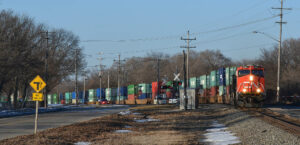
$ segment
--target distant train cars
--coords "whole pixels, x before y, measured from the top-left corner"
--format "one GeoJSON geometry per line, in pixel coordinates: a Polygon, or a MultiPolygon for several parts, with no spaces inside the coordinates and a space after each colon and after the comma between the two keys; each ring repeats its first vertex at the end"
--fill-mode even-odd
{"type": "MultiPolygon", "coordinates": [[[[259,66],[252,65],[248,66],[220,68],[207,74],[196,77],[190,77],[187,81],[189,89],[197,89],[198,94],[196,94],[199,99],[199,103],[220,103],[233,104],[246,107],[261,106],[266,94],[265,87],[264,68],[259,66]]],[[[118,88],[102,88],[90,89],[86,91],[78,91],[78,103],[93,104],[102,104],[101,101],[105,100],[105,103],[114,104],[156,104],[177,103],[179,99],[179,90],[184,88],[183,80],[179,81],[157,82],[136,84],[120,87],[120,91],[118,88]]],[[[76,92],[66,92],[64,93],[48,95],[48,104],[72,104],[76,103],[76,92]]]]}

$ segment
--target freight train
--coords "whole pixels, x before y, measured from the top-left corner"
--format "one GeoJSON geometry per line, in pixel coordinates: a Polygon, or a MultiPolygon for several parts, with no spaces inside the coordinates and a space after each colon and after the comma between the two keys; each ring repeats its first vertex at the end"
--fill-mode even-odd
{"type": "MultiPolygon", "coordinates": [[[[249,66],[233,67],[222,68],[212,71],[208,74],[197,77],[192,77],[187,80],[189,88],[200,90],[198,95],[199,103],[217,103],[232,104],[237,106],[250,107],[260,107],[266,96],[264,72],[264,68],[260,66],[250,65],[249,66]]],[[[118,96],[118,89],[114,88],[90,89],[86,91],[78,91],[78,103],[95,104],[104,99],[113,104],[153,104],[176,103],[179,96],[179,90],[184,88],[183,80],[180,81],[158,82],[153,82],[150,84],[145,83],[134,85],[124,86],[120,88],[120,93],[118,96]]],[[[64,93],[50,94],[47,96],[48,104],[74,104],[76,101],[76,92],[66,92],[64,93]]]]}

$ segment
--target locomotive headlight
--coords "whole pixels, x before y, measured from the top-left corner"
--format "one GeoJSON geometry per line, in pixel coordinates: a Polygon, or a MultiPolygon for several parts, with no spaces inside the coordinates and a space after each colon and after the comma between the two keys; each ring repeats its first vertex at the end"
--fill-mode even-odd
{"type": "Polygon", "coordinates": [[[247,90],[245,89],[243,89],[244,94],[247,90]]]}
{"type": "Polygon", "coordinates": [[[258,88],[257,91],[257,93],[260,93],[261,91],[262,90],[258,88]]]}
{"type": "Polygon", "coordinates": [[[253,77],[254,76],[250,75],[250,81],[253,81],[253,77]]]}

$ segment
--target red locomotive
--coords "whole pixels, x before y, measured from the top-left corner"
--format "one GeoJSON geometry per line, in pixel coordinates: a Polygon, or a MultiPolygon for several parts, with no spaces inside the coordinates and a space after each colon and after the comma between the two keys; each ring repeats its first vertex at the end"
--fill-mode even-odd
{"type": "Polygon", "coordinates": [[[265,98],[266,94],[265,86],[264,69],[263,67],[259,66],[249,65],[251,66],[246,66],[238,67],[236,71],[236,95],[235,100],[236,105],[244,107],[261,107],[262,103],[265,98]]]}

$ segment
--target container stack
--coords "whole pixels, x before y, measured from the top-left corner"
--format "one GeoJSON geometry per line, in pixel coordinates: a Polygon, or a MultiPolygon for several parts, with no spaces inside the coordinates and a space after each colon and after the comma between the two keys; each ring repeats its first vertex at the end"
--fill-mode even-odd
{"type": "Polygon", "coordinates": [[[116,93],[119,95],[117,95],[117,99],[116,103],[120,104],[124,104],[125,100],[127,99],[128,91],[127,87],[120,87],[120,92],[119,93],[121,94],[116,93]]]}
{"type": "Polygon", "coordinates": [[[52,104],[59,104],[58,97],[56,93],[54,94],[52,94],[52,104]]]}
{"type": "Polygon", "coordinates": [[[166,83],[166,86],[169,87],[165,90],[166,94],[166,98],[169,99],[173,98],[173,89],[170,89],[174,87],[173,85],[173,81],[170,81],[166,83]]]}
{"type": "Polygon", "coordinates": [[[211,71],[210,76],[210,90],[209,103],[215,103],[217,98],[216,97],[218,92],[217,79],[218,78],[217,71],[213,70],[215,71],[211,71]]]}
{"type": "Polygon", "coordinates": [[[94,89],[89,89],[88,93],[89,91],[88,96],[88,104],[95,104],[97,100],[96,94],[94,89]]]}
{"type": "Polygon", "coordinates": [[[83,104],[84,103],[83,92],[84,91],[79,91],[78,98],[79,103],[83,104]]]}
{"type": "Polygon", "coordinates": [[[105,88],[101,88],[101,91],[100,88],[97,88],[96,91],[97,100],[105,99],[106,91],[105,92],[106,89],[105,88]]]}
{"type": "Polygon", "coordinates": [[[232,92],[233,94],[233,90],[231,89],[235,89],[231,87],[233,87],[233,77],[236,76],[236,67],[228,67],[225,69],[226,73],[226,77],[225,75],[226,79],[226,103],[230,103],[230,96],[232,92]]]}
{"type": "Polygon", "coordinates": [[[52,98],[51,94],[48,94],[47,97],[47,102],[48,104],[52,104],[52,98]]]}
{"type": "Polygon", "coordinates": [[[138,99],[144,99],[151,98],[152,95],[150,94],[152,93],[151,89],[151,85],[149,84],[145,84],[144,82],[143,84],[139,84],[138,86],[139,90],[139,95],[138,99]]]}
{"type": "Polygon", "coordinates": [[[225,79],[226,75],[225,76],[226,71],[225,68],[221,68],[218,70],[219,74],[218,72],[219,83],[218,81],[219,88],[218,99],[218,103],[225,103],[226,101],[225,97],[226,93],[226,77],[225,79]]]}
{"type": "Polygon", "coordinates": [[[117,96],[118,89],[116,88],[110,88],[106,89],[106,94],[105,95],[107,100],[112,103],[115,103],[117,96]]]}
{"type": "Polygon", "coordinates": [[[72,104],[76,104],[76,92],[72,92],[72,104]]]}
{"type": "Polygon", "coordinates": [[[136,98],[138,93],[138,90],[136,85],[130,85],[127,87],[127,91],[128,95],[127,96],[127,100],[125,100],[126,104],[136,104],[135,101],[136,98]]]}
{"type": "Polygon", "coordinates": [[[65,104],[64,93],[60,93],[59,96],[59,100],[60,104],[65,104]]]}
{"type": "Polygon", "coordinates": [[[71,93],[70,92],[66,92],[65,95],[65,104],[70,104],[71,102],[71,93]]]}
{"type": "Polygon", "coordinates": [[[156,82],[152,82],[152,99],[155,99],[158,93],[157,94],[158,87],[160,92],[159,94],[161,94],[161,88],[160,88],[162,85],[162,81],[161,83],[160,81],[158,86],[157,84],[159,83],[156,82]]]}

